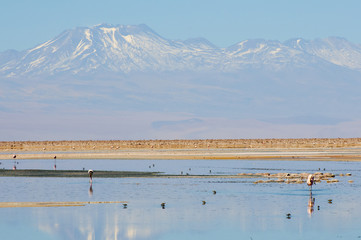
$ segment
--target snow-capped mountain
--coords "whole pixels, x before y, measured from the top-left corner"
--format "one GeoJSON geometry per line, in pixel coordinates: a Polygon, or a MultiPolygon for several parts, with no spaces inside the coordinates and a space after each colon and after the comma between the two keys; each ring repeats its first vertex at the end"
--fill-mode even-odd
{"type": "Polygon", "coordinates": [[[332,38],[312,40],[295,39],[284,42],[264,40],[246,40],[224,49],[216,47],[206,39],[169,40],[162,37],[145,25],[112,25],[102,24],[90,28],[82,27],[66,31],[54,38],[33,48],[22,52],[12,51],[7,51],[0,53],[0,76],[4,77],[21,76],[54,75],[65,73],[73,75],[91,73],[113,72],[118,73],[187,71],[198,72],[234,72],[246,69],[269,69],[277,71],[290,67],[314,67],[318,65],[334,65],[356,70],[361,70],[361,46],[340,38],[332,38]]]}
{"type": "Polygon", "coordinates": [[[361,45],[348,42],[346,39],[334,37],[330,37],[325,39],[308,40],[300,39],[292,39],[284,42],[265,40],[260,39],[256,40],[246,40],[227,48],[227,53],[231,55],[237,64],[262,64],[264,67],[278,65],[278,66],[293,65],[297,67],[311,66],[317,64],[323,64],[328,63],[356,70],[361,70],[361,45]]]}
{"type": "Polygon", "coordinates": [[[318,39],[310,41],[307,41],[303,39],[293,39],[286,42],[285,45],[301,51],[303,51],[313,56],[316,56],[321,58],[336,65],[342,66],[347,68],[361,70],[361,45],[352,43],[343,38],[335,37],[330,37],[326,39],[318,39]]]}
{"type": "Polygon", "coordinates": [[[238,69],[246,67],[261,68],[276,70],[280,70],[291,65],[295,67],[303,67],[312,63],[323,62],[322,60],[315,56],[311,55],[304,51],[287,46],[278,41],[270,41],[259,39],[255,39],[253,40],[246,40],[238,43],[226,49],[226,53],[230,56],[228,64],[230,67],[230,69],[238,69]]]}
{"type": "Polygon", "coordinates": [[[145,25],[130,26],[101,24],[90,28],[82,27],[65,31],[55,38],[25,51],[8,50],[0,53],[0,136],[19,140],[59,138],[63,139],[94,138],[108,139],[179,138],[300,137],[360,136],[361,113],[357,105],[361,100],[361,46],[336,37],[315,40],[293,39],[284,42],[259,39],[245,40],[226,48],[218,48],[205,39],[173,40],[164,38],[145,25]]]}
{"type": "Polygon", "coordinates": [[[55,38],[26,51],[16,54],[2,53],[0,61],[0,74],[10,76],[34,74],[55,74],[61,72],[67,72],[73,74],[100,71],[123,72],[127,73],[137,71],[161,71],[184,70],[203,68],[207,68],[208,63],[217,53],[214,46],[205,40],[174,41],[163,38],[157,34],[145,25],[131,26],[126,26],[120,25],[116,26],[103,24],[88,28],[78,28],[66,31],[55,38]],[[204,62],[200,67],[199,60],[204,62]]]}

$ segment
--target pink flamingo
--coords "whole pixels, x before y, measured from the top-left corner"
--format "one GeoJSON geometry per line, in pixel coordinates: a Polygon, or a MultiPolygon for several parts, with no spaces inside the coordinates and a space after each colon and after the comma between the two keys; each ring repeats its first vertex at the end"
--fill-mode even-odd
{"type": "Polygon", "coordinates": [[[310,190],[312,191],[312,185],[316,184],[315,183],[314,176],[315,175],[312,174],[308,175],[307,181],[307,185],[310,186],[310,190]]]}

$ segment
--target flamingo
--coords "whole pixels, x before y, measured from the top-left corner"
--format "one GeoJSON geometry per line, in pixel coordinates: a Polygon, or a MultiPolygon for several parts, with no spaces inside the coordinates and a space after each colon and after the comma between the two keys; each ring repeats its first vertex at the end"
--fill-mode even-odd
{"type": "Polygon", "coordinates": [[[88,172],[90,180],[90,182],[92,182],[92,178],[94,171],[91,169],[89,169],[88,172]]]}
{"type": "Polygon", "coordinates": [[[315,175],[312,174],[308,175],[307,181],[307,185],[310,186],[310,190],[312,191],[312,185],[316,184],[315,183],[314,176],[315,175]]]}
{"type": "Polygon", "coordinates": [[[56,158],[58,157],[54,156],[54,170],[56,170],[56,158]]]}
{"type": "MultiPolygon", "coordinates": [[[[16,160],[14,160],[14,163],[13,170],[16,170],[16,160]]],[[[13,157],[13,159],[16,159],[17,155],[14,154],[13,157]]]]}

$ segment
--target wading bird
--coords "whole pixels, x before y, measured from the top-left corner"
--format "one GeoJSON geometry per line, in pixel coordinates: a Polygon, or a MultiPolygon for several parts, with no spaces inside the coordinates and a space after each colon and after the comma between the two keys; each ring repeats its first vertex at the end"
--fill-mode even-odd
{"type": "Polygon", "coordinates": [[[90,182],[92,182],[92,178],[93,174],[94,171],[91,169],[89,169],[88,172],[90,180],[90,182]]]}
{"type": "Polygon", "coordinates": [[[54,156],[54,170],[56,170],[56,158],[58,157],[54,156]]]}
{"type": "Polygon", "coordinates": [[[314,175],[310,174],[311,175],[308,175],[307,181],[307,185],[310,186],[310,190],[312,190],[312,185],[314,185],[315,184],[314,175]]]}

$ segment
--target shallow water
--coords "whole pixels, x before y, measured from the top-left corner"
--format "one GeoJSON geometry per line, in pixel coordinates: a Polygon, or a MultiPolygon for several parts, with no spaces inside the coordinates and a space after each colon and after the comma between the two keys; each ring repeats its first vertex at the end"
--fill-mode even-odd
{"type": "MultiPolygon", "coordinates": [[[[122,204],[91,204],[81,207],[5,208],[0,209],[0,227],[1,239],[254,239],[361,239],[361,204],[359,200],[361,196],[361,162],[330,162],[231,160],[56,160],[57,169],[95,169],[94,180],[91,187],[87,178],[17,178],[0,177],[0,202],[47,201],[127,201],[128,205],[125,210],[122,204]],[[242,172],[314,172],[319,170],[334,173],[352,173],[351,177],[336,177],[341,182],[332,184],[322,182],[313,187],[312,196],[315,200],[313,211],[308,205],[310,198],[310,191],[305,184],[283,184],[276,183],[254,184],[255,179],[211,178],[96,178],[96,170],[119,170],[158,171],[170,174],[178,174],[182,171],[187,174],[215,174],[234,174],[242,172]],[[164,209],[159,205],[163,202],[167,203],[164,209]],[[285,217],[290,212],[291,218],[285,217]]],[[[17,169],[52,169],[55,160],[18,160],[17,169]]],[[[13,161],[3,162],[1,167],[12,168],[13,161]]]]}
{"type": "Polygon", "coordinates": [[[168,174],[182,174],[207,175],[212,174],[223,175],[236,174],[242,172],[247,172],[251,173],[260,172],[314,172],[319,170],[336,173],[345,173],[345,171],[361,171],[359,162],[337,162],[315,161],[283,161],[261,160],[253,160],[249,161],[245,160],[136,160],[92,159],[59,159],[55,160],[49,159],[41,159],[39,160],[3,160],[0,165],[0,168],[12,169],[15,164],[18,169],[54,169],[55,164],[57,170],[78,170],[89,169],[100,170],[123,171],[139,171],[162,172],[168,174]]]}

